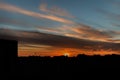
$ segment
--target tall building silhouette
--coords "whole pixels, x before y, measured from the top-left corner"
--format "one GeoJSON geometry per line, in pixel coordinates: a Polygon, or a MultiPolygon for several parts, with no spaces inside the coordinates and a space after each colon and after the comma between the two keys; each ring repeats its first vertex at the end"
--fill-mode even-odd
{"type": "Polygon", "coordinates": [[[14,40],[10,40],[0,39],[0,54],[1,56],[0,57],[1,61],[0,59],[2,67],[1,69],[5,71],[3,72],[6,72],[6,74],[13,70],[15,67],[15,66],[17,59],[18,46],[18,42],[14,40]]]}

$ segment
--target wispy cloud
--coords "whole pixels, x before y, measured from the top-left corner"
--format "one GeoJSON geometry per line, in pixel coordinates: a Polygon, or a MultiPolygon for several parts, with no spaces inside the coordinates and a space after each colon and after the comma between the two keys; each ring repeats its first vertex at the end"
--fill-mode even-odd
{"type": "Polygon", "coordinates": [[[98,39],[102,39],[100,38],[104,39],[111,38],[111,36],[104,31],[101,30],[101,31],[88,26],[84,25],[83,26],[85,27],[79,27],[71,29],[76,33],[77,33],[82,36],[87,38],[98,39]]]}
{"type": "MultiPolygon", "coordinates": [[[[24,22],[20,20],[16,20],[7,18],[0,18],[0,20],[2,23],[9,24],[12,26],[13,25],[15,26],[16,25],[20,26],[21,29],[22,30],[26,28],[27,32],[28,30],[28,26],[30,30],[31,27],[31,31],[36,31],[46,33],[59,35],[71,37],[82,39],[94,40],[95,42],[95,40],[99,41],[114,42],[119,42],[115,40],[113,40],[115,36],[119,36],[120,34],[120,32],[118,31],[111,31],[101,30],[93,28],[90,26],[85,25],[81,24],[77,24],[76,26],[65,25],[57,26],[55,28],[43,26],[38,25],[29,23],[28,22],[24,22]],[[27,26],[25,27],[21,27],[22,26],[27,26]]],[[[2,27],[0,28],[3,28],[5,27],[5,25],[2,27]]],[[[14,32],[10,32],[13,33],[14,35],[14,32]]],[[[13,29],[12,27],[11,29],[13,29]]],[[[19,31],[19,28],[18,29],[19,31]]]]}
{"type": "Polygon", "coordinates": [[[0,38],[14,39],[24,43],[35,44],[47,45],[50,46],[62,48],[70,48],[81,49],[94,50],[98,49],[98,50],[102,49],[105,50],[109,50],[109,49],[113,51],[119,51],[120,49],[120,44],[118,43],[103,42],[95,41],[80,39],[69,37],[68,37],[57,35],[50,34],[37,32],[21,31],[12,30],[6,29],[0,29],[0,38]],[[15,33],[10,33],[13,32],[15,33]]]}
{"type": "Polygon", "coordinates": [[[21,20],[8,18],[4,17],[0,17],[0,23],[5,24],[13,25],[17,25],[21,27],[24,26],[29,27],[33,26],[34,28],[35,24],[33,23],[31,23],[25,20],[21,20]]]}
{"type": "Polygon", "coordinates": [[[70,18],[74,18],[74,16],[73,16],[67,11],[56,6],[53,6],[48,8],[48,5],[45,3],[41,3],[43,4],[40,4],[39,8],[40,10],[49,14],[57,15],[58,16],[62,16],[70,18]]]}
{"type": "Polygon", "coordinates": [[[19,7],[8,4],[4,3],[0,3],[0,9],[12,12],[23,14],[29,16],[30,16],[38,18],[42,18],[51,20],[64,23],[70,24],[74,23],[72,21],[62,18],[52,15],[47,15],[35,12],[23,9],[19,7]]]}
{"type": "Polygon", "coordinates": [[[62,35],[72,37],[82,39],[93,40],[96,41],[94,40],[100,41],[104,41],[108,42],[117,35],[120,35],[120,32],[119,31],[115,31],[103,30],[96,29],[86,25],[80,24],[79,25],[73,26],[64,25],[54,30],[56,31],[56,32],[62,35]]]}
{"type": "MultiPolygon", "coordinates": [[[[109,31],[101,30],[93,28],[90,26],[85,25],[76,23],[76,22],[63,18],[52,15],[47,15],[31,11],[23,9],[19,7],[4,3],[0,3],[0,9],[5,10],[11,12],[13,12],[23,14],[29,16],[31,16],[36,18],[40,18],[40,19],[42,18],[50,20],[59,22],[63,23],[67,23],[66,24],[65,26],[54,27],[56,28],[45,27],[38,25],[31,24],[26,22],[26,23],[23,22],[19,20],[11,20],[3,18],[1,19],[0,17],[0,21],[4,22],[9,23],[20,25],[29,26],[33,26],[36,30],[36,31],[48,33],[61,35],[71,37],[82,39],[94,40],[95,42],[95,40],[100,41],[105,41],[110,42],[115,35],[120,35],[120,32],[118,31],[109,31]]],[[[46,12],[53,11],[50,13],[53,14],[60,15],[56,13],[52,13],[54,11],[52,10],[47,8],[47,5],[43,4],[40,6],[40,10],[41,9],[43,10],[41,11],[48,10],[44,12],[46,12]]],[[[117,41],[111,41],[114,42],[119,42],[117,41]]],[[[12,32],[13,34],[15,33],[13,32],[12,32]]],[[[63,12],[64,14],[64,11],[63,12]]]]}

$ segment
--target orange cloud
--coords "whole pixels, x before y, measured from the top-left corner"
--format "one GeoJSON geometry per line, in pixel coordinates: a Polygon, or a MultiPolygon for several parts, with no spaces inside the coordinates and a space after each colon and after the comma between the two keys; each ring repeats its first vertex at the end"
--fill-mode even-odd
{"type": "Polygon", "coordinates": [[[38,18],[43,18],[55,21],[69,24],[73,24],[73,22],[69,20],[62,18],[52,15],[47,15],[39,13],[38,13],[31,11],[20,8],[9,4],[1,3],[0,4],[0,9],[12,12],[14,12],[22,14],[29,16],[35,17],[38,18]]]}
{"type": "Polygon", "coordinates": [[[120,32],[118,31],[113,31],[101,30],[93,28],[92,27],[80,24],[80,25],[73,26],[67,25],[63,25],[59,27],[59,26],[53,29],[54,28],[41,27],[37,27],[37,31],[38,30],[41,32],[47,32],[48,33],[61,35],[71,37],[82,39],[92,40],[97,41],[112,42],[118,43],[120,41],[118,40],[113,40],[115,36],[120,35],[120,32]]]}
{"type": "Polygon", "coordinates": [[[60,50],[61,49],[57,48],[50,46],[44,45],[30,44],[23,43],[19,43],[18,48],[18,56],[60,56],[61,54],[60,50]]]}
{"type": "Polygon", "coordinates": [[[114,37],[118,35],[119,37],[120,33],[119,31],[112,31],[102,30],[96,29],[86,25],[80,24],[75,25],[77,26],[70,26],[66,25],[59,27],[62,29],[63,29],[61,32],[60,30],[61,34],[62,32],[63,31],[63,33],[64,36],[73,37],[81,39],[85,39],[90,40],[99,41],[112,42],[116,42],[116,43],[120,41],[118,40],[111,40],[115,38],[114,37]],[[65,34],[64,32],[65,30],[65,34]]]}

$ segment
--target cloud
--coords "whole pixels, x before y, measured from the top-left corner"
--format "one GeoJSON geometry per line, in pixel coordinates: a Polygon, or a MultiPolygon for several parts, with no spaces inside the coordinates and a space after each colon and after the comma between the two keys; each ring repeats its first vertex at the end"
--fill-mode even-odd
{"type": "MultiPolygon", "coordinates": [[[[33,32],[34,30],[45,33],[54,34],[65,36],[77,38],[82,39],[94,40],[95,42],[95,40],[100,41],[105,41],[109,42],[112,41],[113,43],[112,38],[113,38],[118,35],[119,37],[120,33],[119,31],[111,31],[99,30],[86,25],[81,24],[77,24],[74,26],[66,25],[56,26],[55,28],[51,27],[49,27],[37,25],[33,23],[33,24],[19,20],[7,18],[0,18],[0,22],[5,23],[10,24],[14,26],[16,26],[14,25],[21,26],[17,29],[21,28],[21,30],[25,30],[26,27],[26,29],[28,32],[28,28],[27,28],[28,26],[30,30],[31,29],[33,32]],[[27,26],[25,27],[21,27],[23,26],[27,26]]],[[[119,41],[115,41],[113,42],[117,42],[119,41]]],[[[5,26],[4,24],[3,29],[5,26]]]]}
{"type": "Polygon", "coordinates": [[[54,48],[50,46],[47,46],[47,45],[39,45],[39,44],[36,44],[36,45],[35,44],[23,44],[23,43],[19,43],[18,47],[20,50],[23,50],[24,49],[25,50],[27,48],[27,50],[31,50],[31,49],[38,49],[39,51],[40,49],[49,49],[49,48],[54,48]],[[24,49],[25,48],[25,49],[24,49]]]}
{"type": "Polygon", "coordinates": [[[62,16],[70,18],[74,18],[74,16],[73,16],[68,12],[67,11],[56,6],[53,6],[48,8],[48,5],[45,3],[41,3],[43,4],[40,4],[39,8],[40,10],[49,14],[57,15],[58,16],[62,16]]]}
{"type": "MultiPolygon", "coordinates": [[[[38,18],[42,18],[51,20],[63,23],[66,23],[67,25],[54,28],[44,27],[41,26],[28,23],[24,23],[23,21],[15,20],[0,19],[1,22],[12,23],[14,25],[18,25],[16,24],[21,25],[30,26],[34,26],[34,27],[37,31],[47,33],[61,35],[71,37],[82,39],[94,40],[95,42],[95,40],[100,41],[106,41],[110,42],[112,38],[113,38],[117,35],[120,35],[120,32],[116,31],[108,31],[100,30],[93,28],[90,26],[85,25],[81,24],[79,24],[70,20],[69,20],[59,17],[52,15],[47,15],[38,13],[31,11],[26,10],[12,5],[3,3],[0,3],[0,9],[12,12],[14,12],[22,14],[29,16],[35,17],[38,18]]],[[[43,4],[41,9],[45,9],[44,8],[48,10],[45,6],[45,4],[43,4]]],[[[116,42],[115,40],[114,42],[116,42]]]]}
{"type": "MultiPolygon", "coordinates": [[[[65,36],[65,34],[69,32],[70,30],[71,32],[70,27],[72,26],[69,26],[69,28],[66,28],[66,25],[62,25],[58,26],[54,27],[56,28],[52,27],[54,28],[48,27],[37,26],[36,29],[40,32],[42,32],[47,33],[60,35],[65,36]]],[[[67,26],[68,26],[68,25],[67,24],[67,26]]]]}
{"type": "Polygon", "coordinates": [[[28,27],[35,26],[34,23],[31,23],[25,20],[21,20],[8,18],[4,17],[0,17],[0,23],[4,24],[17,25],[21,27],[24,26],[28,27]]]}
{"type": "Polygon", "coordinates": [[[98,50],[102,49],[105,50],[120,51],[120,43],[114,43],[106,42],[94,41],[81,39],[69,37],[57,35],[50,34],[37,32],[21,31],[14,30],[4,29],[0,29],[0,38],[10,39],[14,39],[20,41],[18,42],[33,44],[37,44],[50,46],[54,47],[65,48],[72,48],[79,49],[94,50],[98,50]]]}
{"type": "Polygon", "coordinates": [[[76,26],[69,26],[65,25],[60,27],[58,30],[58,32],[66,36],[73,37],[77,38],[82,39],[94,40],[95,42],[95,40],[100,41],[104,41],[108,42],[109,40],[113,38],[117,35],[120,35],[120,32],[118,31],[101,30],[93,28],[89,26],[81,24],[77,24],[76,26]]]}
{"type": "Polygon", "coordinates": [[[120,43],[120,39],[115,39],[111,40],[108,41],[112,42],[115,42],[120,43]]]}
{"type": "Polygon", "coordinates": [[[73,24],[73,21],[72,21],[62,18],[52,15],[47,15],[35,12],[23,9],[9,4],[4,3],[0,3],[0,9],[12,12],[17,13],[23,14],[29,16],[31,16],[37,18],[42,18],[51,20],[63,23],[72,24],[73,24]]]}
{"type": "Polygon", "coordinates": [[[113,36],[111,36],[105,32],[103,31],[98,30],[88,26],[84,25],[83,24],[84,27],[73,28],[73,32],[74,31],[77,33],[81,34],[85,37],[90,38],[94,38],[92,39],[96,38],[97,39],[98,38],[99,39],[103,38],[101,39],[111,38],[113,36]]]}
{"type": "MultiPolygon", "coordinates": [[[[116,38],[115,37],[120,35],[120,31],[110,30],[102,30],[96,29],[86,25],[81,24],[77,24],[76,26],[65,25],[61,25],[60,27],[53,28],[41,27],[37,27],[37,29],[38,31],[52,34],[56,34],[65,36],[77,38],[82,39],[92,40],[97,41],[103,41],[108,42],[112,41],[113,43],[112,39],[116,38]]],[[[115,41],[113,42],[117,42],[119,41],[115,41]]]]}

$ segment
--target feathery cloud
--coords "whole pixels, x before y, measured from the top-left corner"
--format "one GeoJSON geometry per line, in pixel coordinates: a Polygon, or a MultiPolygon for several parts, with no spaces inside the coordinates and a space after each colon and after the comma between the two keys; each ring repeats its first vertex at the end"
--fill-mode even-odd
{"type": "Polygon", "coordinates": [[[47,15],[35,12],[23,9],[9,4],[4,3],[0,3],[0,9],[5,10],[11,12],[13,12],[23,14],[29,16],[31,16],[37,18],[42,18],[51,20],[63,23],[72,24],[73,24],[73,21],[62,18],[52,15],[47,15]]]}
{"type": "Polygon", "coordinates": [[[43,4],[40,4],[39,8],[40,10],[49,14],[57,15],[58,16],[62,16],[70,18],[74,18],[74,16],[73,16],[67,11],[56,6],[51,6],[53,7],[48,8],[48,5],[45,3],[41,3],[43,4]]]}

